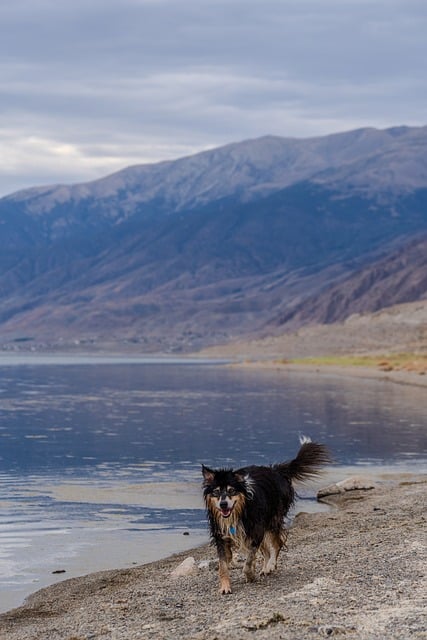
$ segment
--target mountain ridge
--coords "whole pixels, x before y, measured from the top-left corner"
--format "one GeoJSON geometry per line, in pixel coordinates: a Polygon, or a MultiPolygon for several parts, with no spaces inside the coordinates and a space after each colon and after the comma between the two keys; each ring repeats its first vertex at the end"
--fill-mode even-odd
{"type": "MultiPolygon", "coordinates": [[[[191,156],[149,164],[134,165],[93,181],[69,185],[54,185],[21,190],[4,198],[22,202],[35,199],[30,212],[47,212],[53,203],[62,204],[70,199],[78,202],[91,196],[100,198],[116,196],[123,189],[132,190],[135,185],[143,192],[141,202],[150,202],[166,192],[165,201],[169,207],[174,207],[179,210],[239,193],[244,189],[265,189],[264,194],[281,189],[306,179],[316,179],[323,184],[328,184],[328,170],[340,168],[344,164],[348,168],[361,157],[366,164],[366,155],[376,156],[385,151],[392,153],[410,141],[413,155],[421,151],[425,155],[427,144],[427,126],[414,128],[406,127],[395,127],[387,129],[363,128],[347,132],[309,138],[286,138],[269,135],[200,152],[191,156]],[[187,181],[177,195],[178,183],[183,180],[187,181]],[[218,170],[222,179],[218,183],[218,170]],[[172,187],[173,194],[168,190],[168,186],[172,187]],[[418,143],[414,147],[414,137],[418,143]],[[44,196],[46,202],[40,203],[44,196]],[[203,177],[207,173],[207,182],[203,177]]],[[[411,182],[411,189],[427,185],[427,167],[423,165],[421,174],[415,184],[411,182]]]]}

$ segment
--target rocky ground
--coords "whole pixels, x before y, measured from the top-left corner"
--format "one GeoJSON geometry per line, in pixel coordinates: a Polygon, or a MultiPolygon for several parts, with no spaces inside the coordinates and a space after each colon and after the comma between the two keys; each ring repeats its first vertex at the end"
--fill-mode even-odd
{"type": "Polygon", "coordinates": [[[207,546],[148,565],[124,570],[104,572],[66,581],[40,591],[29,598],[25,605],[0,616],[0,640],[132,640],[142,639],[247,640],[340,637],[357,640],[426,638],[426,518],[425,513],[427,476],[399,477],[368,490],[352,490],[327,498],[335,504],[330,512],[298,515],[288,537],[288,551],[282,554],[276,573],[245,585],[239,565],[232,572],[233,594],[220,597],[214,551],[207,546]],[[195,558],[194,570],[184,577],[173,577],[172,573],[188,555],[195,558]]]}

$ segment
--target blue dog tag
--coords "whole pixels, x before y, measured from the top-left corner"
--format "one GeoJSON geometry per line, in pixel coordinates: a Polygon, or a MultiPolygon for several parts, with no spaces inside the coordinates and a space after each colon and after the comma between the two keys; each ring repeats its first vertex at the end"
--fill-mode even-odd
{"type": "Polygon", "coordinates": [[[231,535],[235,535],[236,533],[236,528],[234,526],[230,526],[229,531],[231,535]]]}

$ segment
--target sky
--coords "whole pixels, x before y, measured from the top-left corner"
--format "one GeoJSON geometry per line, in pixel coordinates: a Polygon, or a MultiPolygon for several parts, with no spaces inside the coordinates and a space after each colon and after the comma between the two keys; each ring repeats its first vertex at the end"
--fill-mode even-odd
{"type": "Polygon", "coordinates": [[[304,138],[364,127],[417,126],[427,125],[427,0],[14,0],[0,4],[0,196],[28,187],[49,184],[82,182],[105,176],[126,166],[180,157],[224,144],[268,134],[304,138]]]}

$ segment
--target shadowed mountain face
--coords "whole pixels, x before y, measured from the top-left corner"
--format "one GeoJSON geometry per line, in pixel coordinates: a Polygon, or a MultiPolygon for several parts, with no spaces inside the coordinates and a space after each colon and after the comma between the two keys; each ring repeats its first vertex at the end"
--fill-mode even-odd
{"type": "Polygon", "coordinates": [[[422,236],[391,252],[385,257],[357,270],[343,280],[327,287],[320,292],[308,297],[303,302],[285,310],[273,324],[289,329],[307,324],[329,324],[342,321],[352,314],[373,313],[383,308],[415,301],[427,300],[427,236],[422,236]]]}
{"type": "Polygon", "coordinates": [[[343,318],[357,310],[374,310],[389,304],[417,299],[425,295],[425,261],[413,257],[426,254],[422,239],[427,230],[427,128],[400,128],[383,131],[367,129],[315,139],[299,140],[268,137],[231,145],[179,160],[129,168],[98,181],[81,185],[44,187],[20,192],[0,200],[0,342],[28,339],[53,345],[73,341],[140,343],[142,349],[184,350],[267,331],[269,326],[294,326],[343,318]],[[395,265],[395,277],[383,276],[386,262],[395,265]],[[408,277],[400,277],[403,263],[407,265],[408,277]]]}

